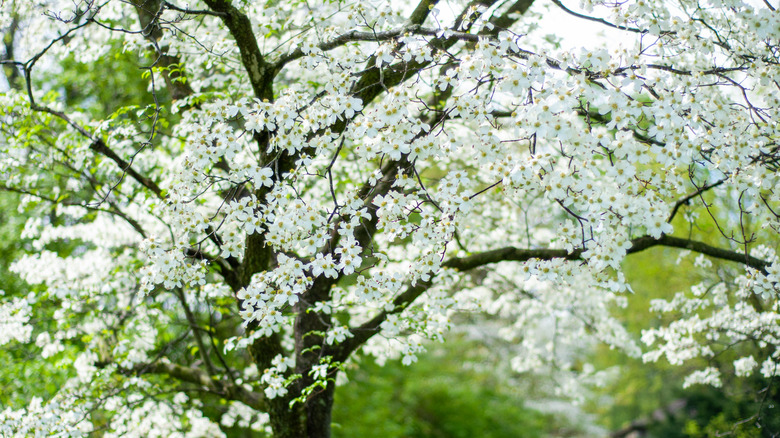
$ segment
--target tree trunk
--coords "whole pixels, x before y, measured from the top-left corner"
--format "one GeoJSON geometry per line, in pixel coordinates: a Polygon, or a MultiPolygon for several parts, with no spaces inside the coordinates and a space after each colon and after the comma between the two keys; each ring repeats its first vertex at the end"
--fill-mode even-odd
{"type": "MultiPolygon", "coordinates": [[[[320,277],[304,296],[306,297],[297,303],[298,311],[294,326],[296,364],[295,372],[301,376],[290,389],[293,397],[298,397],[308,388],[316,382],[312,372],[315,366],[329,364],[330,360],[323,335],[332,325],[331,315],[312,311],[313,302],[326,300],[333,281],[320,277]]],[[[315,387],[307,397],[301,408],[304,416],[305,434],[299,436],[310,438],[330,438],[331,416],[335,383],[336,368],[329,368],[327,374],[327,383],[325,388],[315,387]]]]}
{"type": "Polygon", "coordinates": [[[268,413],[269,415],[274,438],[302,438],[308,436],[306,432],[306,424],[303,410],[299,404],[295,405],[291,408],[288,401],[293,397],[285,397],[273,400],[268,413]]]}
{"type": "Polygon", "coordinates": [[[307,435],[308,438],[329,438],[331,429],[331,418],[334,399],[335,383],[330,381],[325,390],[317,393],[309,399],[304,408],[306,413],[307,435]]]}
{"type": "Polygon", "coordinates": [[[271,419],[271,428],[274,434],[274,438],[330,438],[331,413],[333,409],[333,395],[337,386],[331,381],[326,389],[312,394],[304,405],[297,403],[291,408],[290,403],[298,394],[292,394],[272,401],[268,414],[271,419]]]}
{"type": "Polygon", "coordinates": [[[274,438],[330,438],[331,418],[334,399],[335,385],[334,380],[330,380],[327,386],[324,390],[315,391],[303,405],[297,403],[291,408],[289,402],[300,395],[300,390],[314,381],[307,375],[299,385],[294,385],[289,389],[293,390],[286,396],[271,400],[269,412],[270,420],[274,438]]]}

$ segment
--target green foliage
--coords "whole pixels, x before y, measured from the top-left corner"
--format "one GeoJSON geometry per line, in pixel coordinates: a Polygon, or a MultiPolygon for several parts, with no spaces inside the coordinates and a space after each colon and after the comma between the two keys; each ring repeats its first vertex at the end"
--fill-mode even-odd
{"type": "MultiPolygon", "coordinates": [[[[611,398],[613,403],[606,407],[595,407],[604,426],[611,430],[618,430],[635,421],[647,421],[644,436],[662,438],[688,437],[705,438],[725,436],[749,438],[753,437],[776,436],[780,431],[780,389],[777,381],[764,379],[759,374],[744,380],[725,375],[723,389],[697,385],[684,390],[682,386],[684,377],[692,368],[671,366],[664,360],[654,363],[645,363],[640,359],[633,359],[602,347],[594,359],[601,367],[618,365],[622,368],[619,378],[611,385],[603,389],[603,393],[611,398]],[[681,399],[685,406],[670,412],[667,408],[681,399]]],[[[651,299],[669,299],[677,292],[685,291],[703,279],[693,267],[693,255],[677,261],[680,252],[671,249],[655,248],[626,260],[624,272],[634,291],[624,312],[624,321],[629,330],[639,338],[642,328],[658,327],[664,319],[649,311],[651,299]]],[[[751,346],[736,346],[723,352],[712,360],[725,368],[751,346]]],[[[695,227],[702,235],[701,239],[717,245],[718,233],[707,220],[703,220],[695,227]]],[[[723,276],[730,263],[716,263],[712,272],[720,272],[723,276]]],[[[692,361],[691,366],[707,366],[707,363],[692,361]]]]}
{"type": "Polygon", "coordinates": [[[389,362],[383,367],[366,358],[359,368],[351,371],[349,384],[337,388],[333,416],[333,437],[340,438],[375,436],[379,437],[456,438],[545,437],[555,427],[551,418],[525,407],[522,395],[505,386],[502,379],[487,371],[478,371],[461,362],[464,351],[475,347],[463,341],[452,340],[443,345],[434,345],[431,352],[421,356],[412,373],[397,361],[389,362]]]}
{"type": "MultiPolygon", "coordinates": [[[[56,81],[62,85],[60,93],[68,107],[80,107],[86,110],[109,114],[125,103],[129,102],[149,104],[153,103],[152,96],[147,90],[150,78],[144,76],[141,67],[153,61],[146,59],[141,59],[131,51],[121,51],[121,41],[114,41],[115,46],[109,51],[114,55],[99,58],[93,63],[86,64],[78,62],[71,56],[61,60],[62,71],[56,73],[56,81]]],[[[160,73],[155,73],[155,93],[165,101],[168,93],[160,73]]]]}
{"type": "MultiPolygon", "coordinates": [[[[0,374],[0,410],[8,406],[23,406],[34,396],[43,397],[51,397],[60,389],[60,385],[66,380],[68,371],[67,367],[52,368],[42,361],[35,349],[22,344],[15,343],[0,348],[0,361],[4,372],[0,374]]],[[[24,296],[28,290],[28,286],[10,270],[12,262],[21,255],[26,243],[19,237],[24,227],[24,218],[15,214],[19,200],[19,195],[0,191],[0,290],[4,291],[6,296],[24,296]]]]}
{"type": "Polygon", "coordinates": [[[648,430],[649,437],[711,438],[727,436],[738,438],[752,438],[776,436],[780,431],[780,413],[777,406],[780,400],[777,382],[771,382],[761,378],[753,378],[738,386],[739,390],[725,390],[709,387],[700,387],[677,391],[679,397],[684,397],[686,401],[685,407],[671,415],[667,415],[664,420],[652,423],[648,430]]]}

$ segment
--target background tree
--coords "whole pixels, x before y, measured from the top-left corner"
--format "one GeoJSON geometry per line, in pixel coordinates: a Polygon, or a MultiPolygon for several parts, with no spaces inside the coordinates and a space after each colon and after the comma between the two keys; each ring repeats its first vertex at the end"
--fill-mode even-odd
{"type": "Polygon", "coordinates": [[[365,355],[414,363],[425,339],[439,339],[455,323],[470,323],[466,313],[490,328],[491,355],[514,372],[551,375],[555,392],[584,401],[587,384],[604,384],[608,373],[582,360],[598,342],[647,361],[694,364],[684,383],[722,385],[724,375],[775,377],[778,356],[777,165],[780,15],[771,3],[643,1],[622,3],[584,2],[579,13],[558,1],[531,9],[532,1],[347,3],[204,1],[187,5],[158,0],[3,3],[0,25],[6,30],[4,66],[10,90],[1,96],[2,138],[0,177],[7,191],[19,194],[30,248],[12,267],[32,288],[3,295],[0,321],[9,328],[0,340],[38,353],[44,365],[70,369],[57,393],[1,412],[3,435],[102,433],[111,436],[186,433],[190,436],[220,436],[214,417],[255,420],[264,412],[275,436],[329,436],[336,377],[365,355]],[[631,297],[622,268],[623,259],[656,246],[694,252],[702,281],[651,308],[668,315],[663,325],[643,329],[644,353],[619,316],[631,297]],[[569,49],[540,25],[545,6],[614,31],[621,43],[569,49]],[[100,65],[113,71],[94,84],[82,79],[100,65]],[[230,405],[216,413],[218,399],[230,405]]]}

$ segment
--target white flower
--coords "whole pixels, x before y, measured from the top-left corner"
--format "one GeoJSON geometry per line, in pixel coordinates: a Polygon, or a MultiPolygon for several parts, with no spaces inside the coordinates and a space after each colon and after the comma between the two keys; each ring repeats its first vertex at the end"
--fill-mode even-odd
{"type": "MultiPolygon", "coordinates": [[[[0,346],[12,341],[24,342],[28,342],[31,335],[33,327],[29,324],[30,314],[32,309],[26,299],[14,298],[9,301],[4,302],[0,302],[0,346]]],[[[2,297],[2,291],[0,291],[0,297],[2,297]]]]}
{"type": "Polygon", "coordinates": [[[329,330],[326,334],[326,342],[329,344],[340,343],[344,341],[348,337],[353,337],[352,333],[349,331],[348,327],[341,326],[337,326],[329,330]]]}
{"type": "Polygon", "coordinates": [[[259,187],[263,186],[268,187],[273,186],[273,170],[267,167],[261,168],[254,168],[250,174],[248,171],[248,175],[256,182],[254,183],[259,187]]]}
{"type": "Polygon", "coordinates": [[[739,377],[746,377],[751,375],[758,364],[752,356],[747,356],[734,361],[733,363],[735,371],[735,374],[739,377]]]}
{"type": "Polygon", "coordinates": [[[315,277],[320,275],[324,275],[329,278],[336,278],[338,275],[335,264],[330,253],[324,256],[320,253],[318,253],[315,258],[316,259],[309,264],[312,270],[312,273],[315,277]]]}
{"type": "Polygon", "coordinates": [[[327,376],[329,365],[327,364],[319,364],[321,365],[316,365],[312,367],[312,369],[310,373],[315,380],[325,379],[327,376]]]}
{"type": "Polygon", "coordinates": [[[720,387],[722,384],[720,377],[720,371],[713,367],[709,367],[702,370],[695,371],[686,377],[683,384],[683,388],[687,388],[695,384],[710,385],[716,387],[720,387]]]}
{"type": "Polygon", "coordinates": [[[283,373],[289,368],[294,367],[294,359],[290,357],[286,357],[281,355],[277,355],[272,361],[272,365],[281,373],[283,373]]]}
{"type": "Polygon", "coordinates": [[[778,374],[778,366],[771,358],[767,358],[762,364],[761,373],[764,378],[772,378],[778,374]]]}

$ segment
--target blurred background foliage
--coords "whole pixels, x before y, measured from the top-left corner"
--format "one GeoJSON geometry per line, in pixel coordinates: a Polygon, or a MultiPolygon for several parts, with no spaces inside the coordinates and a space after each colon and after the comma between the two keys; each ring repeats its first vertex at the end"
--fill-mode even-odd
{"type": "Polygon", "coordinates": [[[465,438],[472,437],[498,438],[503,437],[543,437],[560,425],[555,418],[525,407],[522,395],[506,385],[506,378],[471,367],[463,360],[469,351],[476,351],[480,347],[461,339],[454,339],[442,344],[431,345],[428,353],[421,356],[418,362],[409,367],[401,365],[399,361],[389,361],[382,367],[369,358],[351,373],[349,382],[338,388],[334,408],[333,437],[355,438],[372,436],[395,437],[465,438]]]}

